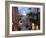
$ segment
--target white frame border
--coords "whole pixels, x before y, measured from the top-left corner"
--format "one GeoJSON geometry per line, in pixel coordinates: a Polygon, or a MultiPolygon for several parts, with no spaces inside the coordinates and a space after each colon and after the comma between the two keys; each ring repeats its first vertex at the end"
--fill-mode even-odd
{"type": "Polygon", "coordinates": [[[28,5],[18,4],[10,4],[9,8],[10,6],[10,13],[9,11],[10,15],[10,19],[9,30],[9,34],[22,34],[33,33],[43,33],[43,6],[41,5],[30,5],[26,4],[28,5]],[[30,7],[35,7],[40,8],[40,30],[36,30],[35,32],[35,30],[27,31],[12,31],[11,27],[12,29],[12,18],[11,20],[12,16],[12,6],[15,6],[13,7],[18,6],[30,7]]]}

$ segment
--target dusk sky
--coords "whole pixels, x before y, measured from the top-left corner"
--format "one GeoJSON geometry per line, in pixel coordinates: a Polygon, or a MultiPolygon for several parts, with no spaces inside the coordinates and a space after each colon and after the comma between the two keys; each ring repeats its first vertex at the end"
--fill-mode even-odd
{"type": "Polygon", "coordinates": [[[25,15],[30,12],[29,8],[23,7],[18,7],[19,12],[23,15],[25,15]]]}

